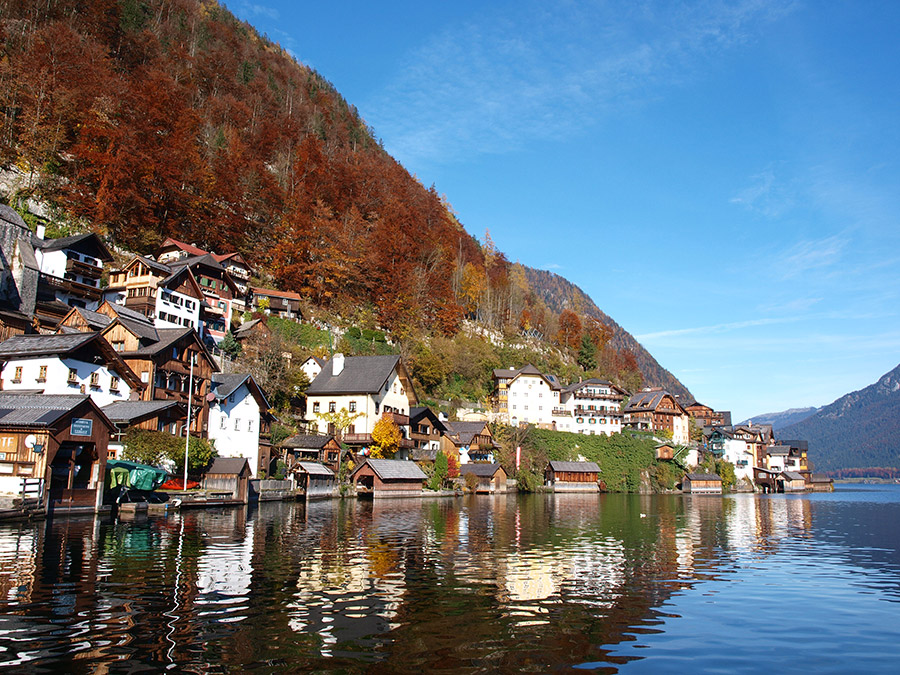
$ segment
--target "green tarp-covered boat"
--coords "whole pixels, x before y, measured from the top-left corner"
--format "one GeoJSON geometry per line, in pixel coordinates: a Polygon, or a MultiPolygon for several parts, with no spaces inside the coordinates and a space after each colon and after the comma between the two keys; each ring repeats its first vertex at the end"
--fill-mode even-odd
{"type": "Polygon", "coordinates": [[[108,488],[124,487],[139,490],[151,491],[157,489],[168,477],[167,471],[151,466],[125,460],[107,460],[107,474],[106,483],[108,488]]]}

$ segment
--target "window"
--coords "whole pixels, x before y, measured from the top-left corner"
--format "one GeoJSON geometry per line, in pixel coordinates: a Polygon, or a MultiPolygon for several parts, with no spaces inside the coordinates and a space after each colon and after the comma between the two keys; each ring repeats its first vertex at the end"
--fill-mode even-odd
{"type": "Polygon", "coordinates": [[[330,401],[332,402],[329,402],[329,412],[332,413],[336,412],[336,404],[334,401],[330,401]]]}
{"type": "Polygon", "coordinates": [[[122,340],[117,340],[119,341],[114,341],[113,340],[112,345],[115,351],[119,352],[120,351],[124,351],[125,345],[124,341],[122,340]]]}
{"type": "Polygon", "coordinates": [[[93,372],[90,376],[90,384],[91,388],[99,389],[100,387],[99,376],[99,372],[93,372]]]}
{"type": "Polygon", "coordinates": [[[15,372],[13,380],[13,382],[20,383],[22,378],[22,375],[23,367],[19,366],[15,368],[15,372]]]}
{"type": "Polygon", "coordinates": [[[248,422],[248,432],[251,432],[251,434],[254,430],[254,423],[253,419],[250,419],[248,422]]]}
{"type": "Polygon", "coordinates": [[[110,385],[110,390],[114,392],[119,390],[120,378],[112,375],[110,385]]]}
{"type": "Polygon", "coordinates": [[[240,418],[235,418],[235,431],[239,431],[240,422],[240,418]]]}
{"type": "Polygon", "coordinates": [[[142,371],[141,375],[141,379],[142,383],[149,383],[150,379],[150,375],[149,371],[142,371]]]}
{"type": "Polygon", "coordinates": [[[41,365],[39,369],[39,375],[37,379],[38,382],[45,382],[47,374],[47,365],[41,365]]]}
{"type": "Polygon", "coordinates": [[[77,383],[77,370],[75,369],[70,368],[69,370],[68,377],[68,383],[72,384],[73,383],[77,383]]]}
{"type": "Polygon", "coordinates": [[[313,412],[315,413],[319,413],[320,411],[320,403],[318,402],[314,402],[313,405],[313,412]]]}
{"type": "Polygon", "coordinates": [[[224,430],[226,427],[227,418],[224,414],[220,419],[220,429],[224,430]]]}
{"type": "Polygon", "coordinates": [[[357,406],[356,401],[350,401],[349,406],[349,412],[353,413],[357,411],[357,406]]]}
{"type": "Polygon", "coordinates": [[[229,401],[230,403],[234,403],[235,401],[235,393],[233,392],[229,397],[229,401]]]}

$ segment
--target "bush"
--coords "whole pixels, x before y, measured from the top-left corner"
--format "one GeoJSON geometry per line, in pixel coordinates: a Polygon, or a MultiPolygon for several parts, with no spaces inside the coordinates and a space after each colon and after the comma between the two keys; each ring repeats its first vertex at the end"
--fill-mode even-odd
{"type": "Polygon", "coordinates": [[[473,473],[465,473],[465,481],[466,489],[470,492],[475,492],[479,481],[477,476],[473,473]]]}
{"type": "Polygon", "coordinates": [[[543,477],[540,473],[533,471],[521,470],[516,474],[517,488],[520,492],[537,492],[543,485],[543,477]]]}

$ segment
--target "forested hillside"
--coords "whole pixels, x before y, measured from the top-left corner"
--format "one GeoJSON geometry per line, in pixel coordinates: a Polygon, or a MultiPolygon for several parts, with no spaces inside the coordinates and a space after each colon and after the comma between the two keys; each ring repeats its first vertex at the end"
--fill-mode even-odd
{"type": "Polygon", "coordinates": [[[879,467],[900,469],[900,365],[880,378],[875,384],[844,396],[800,422],[781,429],[776,436],[783,439],[805,439],[809,441],[810,455],[817,471],[833,471],[842,469],[879,467]]]}
{"type": "Polygon", "coordinates": [[[503,337],[539,336],[565,363],[630,385],[659,384],[681,393],[687,391],[588,299],[581,317],[551,300],[523,267],[510,264],[486,234],[481,242],[470,236],[434,187],[426,188],[385,152],[358,112],[325,80],[215,2],[192,0],[0,0],[0,165],[4,198],[26,215],[38,204],[56,235],[91,228],[119,246],[147,254],[167,235],[217,251],[239,250],[258,269],[260,282],[299,292],[334,315],[349,317],[364,309],[397,339],[456,336],[465,318],[503,337]]]}

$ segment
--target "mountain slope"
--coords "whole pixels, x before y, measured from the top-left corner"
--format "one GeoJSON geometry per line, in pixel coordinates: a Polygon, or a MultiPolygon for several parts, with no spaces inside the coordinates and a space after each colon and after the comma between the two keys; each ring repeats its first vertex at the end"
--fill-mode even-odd
{"type": "Polygon", "coordinates": [[[581,288],[557,274],[548,271],[524,267],[526,277],[531,288],[552,311],[558,313],[566,309],[572,309],[580,313],[597,319],[612,329],[611,346],[619,352],[632,353],[644,378],[644,385],[662,387],[690,402],[694,400],[693,395],[674,375],[660,365],[656,360],[635,338],[601,310],[595,303],[581,288]]]}
{"type": "Polygon", "coordinates": [[[777,436],[783,439],[807,439],[810,447],[810,457],[817,470],[830,471],[849,468],[900,467],[900,364],[870,386],[843,396],[805,420],[783,428],[777,436]]]}
{"type": "Polygon", "coordinates": [[[744,420],[741,424],[745,424],[751,421],[758,424],[770,424],[775,432],[779,430],[802,421],[816,413],[818,409],[814,407],[808,407],[806,408],[792,408],[784,411],[760,414],[744,420]]]}

